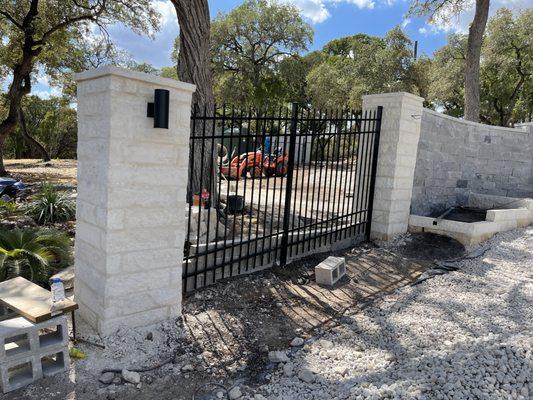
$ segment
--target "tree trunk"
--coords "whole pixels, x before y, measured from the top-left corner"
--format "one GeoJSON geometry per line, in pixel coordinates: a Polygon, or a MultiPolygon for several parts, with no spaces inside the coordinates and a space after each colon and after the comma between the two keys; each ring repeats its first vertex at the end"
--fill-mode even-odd
{"type": "Polygon", "coordinates": [[[51,161],[50,155],[43,145],[34,138],[28,133],[27,127],[23,111],[20,108],[19,113],[19,120],[22,134],[25,140],[39,152],[40,152],[43,159],[43,161],[47,162],[51,161]]]}
{"type": "MultiPolygon", "coordinates": [[[[203,115],[205,109],[206,116],[212,116],[214,112],[214,98],[212,84],[210,48],[210,14],[207,0],[172,0],[177,14],[180,30],[180,42],[178,60],[178,76],[181,81],[188,82],[196,85],[196,91],[193,95],[193,107],[197,107],[199,115],[203,115]]],[[[216,200],[216,161],[211,139],[200,140],[196,139],[193,153],[191,144],[190,164],[191,176],[189,183],[188,197],[190,202],[192,195],[200,193],[203,189],[207,189],[211,194],[211,199],[216,200]]],[[[212,121],[196,123],[195,136],[210,135],[214,134],[212,121]]]]}
{"type": "Polygon", "coordinates": [[[3,162],[4,143],[8,135],[12,134],[16,128],[19,120],[19,113],[23,96],[24,96],[31,91],[31,83],[29,74],[31,70],[31,60],[27,60],[14,68],[13,75],[13,81],[7,95],[7,101],[9,106],[8,115],[0,124],[0,174],[5,175],[6,173],[3,162]]]}
{"type": "Polygon", "coordinates": [[[19,112],[21,109],[22,98],[26,95],[31,92],[31,74],[33,67],[33,60],[41,51],[41,49],[33,49],[34,44],[33,35],[35,31],[34,21],[38,14],[38,0],[32,0],[28,11],[22,23],[22,29],[24,33],[24,40],[20,62],[15,65],[12,72],[13,78],[7,94],[7,101],[9,106],[8,115],[0,124],[0,174],[6,174],[3,161],[4,144],[7,136],[15,130],[19,121],[19,112]]]}
{"type": "Polygon", "coordinates": [[[472,121],[479,122],[480,112],[480,57],[482,41],[488,17],[489,8],[490,4],[490,0],[476,0],[475,15],[471,25],[470,24],[467,46],[465,77],[465,89],[464,93],[465,103],[465,112],[464,119],[472,121]]]}

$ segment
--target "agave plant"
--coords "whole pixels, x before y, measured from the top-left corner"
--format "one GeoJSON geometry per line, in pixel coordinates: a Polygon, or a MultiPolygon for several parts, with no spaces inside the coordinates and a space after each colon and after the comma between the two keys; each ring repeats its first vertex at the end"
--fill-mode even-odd
{"type": "Polygon", "coordinates": [[[61,268],[67,266],[71,260],[72,254],[72,250],[70,239],[63,233],[55,231],[30,229],[20,230],[0,230],[0,282],[17,276],[21,276],[34,282],[42,284],[46,284],[50,276],[55,273],[61,268]]]}
{"type": "Polygon", "coordinates": [[[53,185],[48,184],[44,184],[32,203],[29,207],[29,213],[36,222],[41,225],[49,223],[70,221],[75,215],[75,203],[71,200],[63,193],[59,192],[53,185]]]}

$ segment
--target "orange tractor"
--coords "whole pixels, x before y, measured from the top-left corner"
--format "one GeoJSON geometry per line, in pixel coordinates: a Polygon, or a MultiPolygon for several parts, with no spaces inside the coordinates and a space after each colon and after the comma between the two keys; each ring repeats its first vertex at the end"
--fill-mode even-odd
{"type": "Polygon", "coordinates": [[[239,179],[248,175],[252,178],[260,178],[263,174],[266,176],[285,176],[288,170],[288,155],[283,152],[281,148],[276,149],[271,155],[263,156],[262,150],[258,149],[257,151],[244,153],[239,156],[232,156],[231,161],[228,163],[227,150],[225,146],[219,146],[219,164],[221,173],[228,179],[239,179]]]}

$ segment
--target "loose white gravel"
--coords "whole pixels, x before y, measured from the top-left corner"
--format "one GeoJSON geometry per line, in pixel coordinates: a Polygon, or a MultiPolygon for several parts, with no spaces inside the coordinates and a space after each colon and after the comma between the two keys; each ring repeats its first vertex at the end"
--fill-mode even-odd
{"type": "Polygon", "coordinates": [[[269,383],[259,388],[256,393],[270,399],[522,399],[530,399],[533,395],[532,362],[533,302],[533,226],[500,234],[480,246],[489,250],[483,256],[458,262],[458,271],[435,277],[418,285],[401,289],[359,313],[347,313],[340,325],[319,338],[311,339],[300,349],[293,349],[289,362],[279,364],[269,383]]]}

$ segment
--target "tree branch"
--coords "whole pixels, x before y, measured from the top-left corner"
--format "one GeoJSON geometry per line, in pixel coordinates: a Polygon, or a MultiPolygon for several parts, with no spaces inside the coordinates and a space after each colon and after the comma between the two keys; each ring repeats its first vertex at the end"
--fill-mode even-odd
{"type": "MultiPolygon", "coordinates": [[[[77,22],[86,21],[97,21],[98,17],[105,11],[106,7],[106,0],[102,0],[98,9],[94,6],[89,8],[83,7],[81,8],[89,9],[94,12],[87,14],[83,14],[76,17],[66,19],[62,22],[56,25],[43,34],[40,40],[34,41],[34,46],[41,46],[45,44],[50,35],[73,24],[77,22]]],[[[75,2],[76,6],[78,4],[75,2]]]]}
{"type": "Polygon", "coordinates": [[[21,30],[24,30],[22,24],[18,23],[10,14],[5,11],[0,11],[0,15],[2,15],[4,16],[12,23],[18,28],[21,30]]]}

